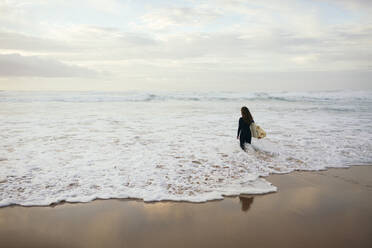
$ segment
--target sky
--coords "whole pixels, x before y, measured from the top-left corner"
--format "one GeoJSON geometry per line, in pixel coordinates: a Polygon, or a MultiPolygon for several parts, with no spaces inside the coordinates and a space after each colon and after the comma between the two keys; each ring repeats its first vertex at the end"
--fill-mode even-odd
{"type": "Polygon", "coordinates": [[[0,0],[0,90],[100,90],[115,91],[138,90],[154,91],[158,90],[227,91],[287,91],[320,90],[372,90],[372,0],[171,0],[79,0],[0,0]]]}

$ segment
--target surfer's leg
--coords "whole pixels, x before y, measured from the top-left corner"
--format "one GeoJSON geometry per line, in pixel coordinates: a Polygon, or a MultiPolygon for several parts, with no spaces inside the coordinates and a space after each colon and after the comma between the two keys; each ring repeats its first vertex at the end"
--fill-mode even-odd
{"type": "Polygon", "coordinates": [[[249,133],[246,137],[246,142],[250,144],[251,144],[251,141],[252,137],[250,131],[249,133]]]}
{"type": "Polygon", "coordinates": [[[244,136],[241,135],[240,138],[240,145],[241,149],[245,151],[245,140],[244,136]]]}

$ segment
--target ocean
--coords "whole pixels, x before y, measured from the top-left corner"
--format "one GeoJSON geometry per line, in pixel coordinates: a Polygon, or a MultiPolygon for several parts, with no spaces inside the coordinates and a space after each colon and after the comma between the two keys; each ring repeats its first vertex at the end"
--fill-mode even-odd
{"type": "Polygon", "coordinates": [[[283,92],[275,93],[253,92],[242,93],[232,92],[61,92],[32,92],[0,91],[0,207],[15,204],[26,206],[44,206],[61,202],[87,202],[96,199],[121,198],[133,198],[151,202],[165,200],[198,202],[219,199],[229,195],[248,194],[260,194],[277,191],[277,187],[264,179],[270,174],[287,173],[297,170],[313,171],[326,169],[330,167],[347,167],[353,165],[372,164],[372,91],[283,92]],[[253,139],[246,152],[241,150],[236,135],[242,105],[249,108],[255,120],[267,133],[267,137],[261,140],[253,139]]]}

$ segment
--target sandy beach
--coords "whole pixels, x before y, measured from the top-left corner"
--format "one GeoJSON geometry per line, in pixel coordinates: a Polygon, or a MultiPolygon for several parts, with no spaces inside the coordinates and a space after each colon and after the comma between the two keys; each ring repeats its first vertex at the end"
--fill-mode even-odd
{"type": "Polygon", "coordinates": [[[0,248],[176,248],[180,247],[203,248],[251,247],[256,248],[372,248],[372,0],[339,1],[335,0],[311,1],[297,0],[275,1],[211,1],[126,1],[120,0],[98,1],[30,1],[0,0],[0,248]]]}
{"type": "Polygon", "coordinates": [[[279,187],[279,192],[270,194],[228,197],[223,200],[198,204],[183,202],[169,202],[147,203],[135,200],[98,200],[88,203],[64,204],[48,207],[27,207],[13,206],[0,209],[0,233],[1,247],[372,247],[372,166],[354,166],[348,169],[330,169],[326,171],[310,172],[296,172],[284,175],[272,175],[266,179],[279,187]]]}

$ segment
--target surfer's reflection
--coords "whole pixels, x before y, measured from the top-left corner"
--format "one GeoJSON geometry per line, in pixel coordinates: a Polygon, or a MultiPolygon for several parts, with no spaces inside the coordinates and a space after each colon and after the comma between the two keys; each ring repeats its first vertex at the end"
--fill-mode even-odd
{"type": "Polygon", "coordinates": [[[239,197],[241,205],[241,210],[245,212],[249,210],[251,205],[253,202],[254,197],[250,196],[248,196],[240,195],[239,197]]]}

